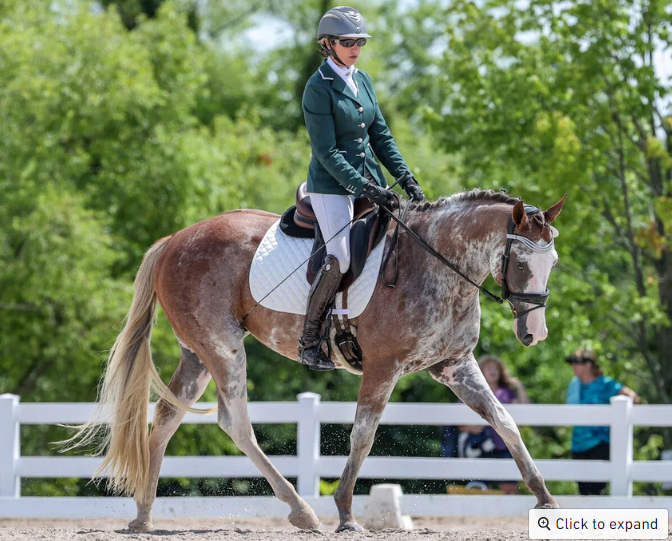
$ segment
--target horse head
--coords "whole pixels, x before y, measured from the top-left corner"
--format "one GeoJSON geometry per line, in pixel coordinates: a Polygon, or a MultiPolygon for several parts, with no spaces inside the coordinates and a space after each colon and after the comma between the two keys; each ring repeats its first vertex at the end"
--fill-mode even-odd
{"type": "Polygon", "coordinates": [[[548,334],[545,318],[546,300],[549,294],[547,284],[550,274],[558,259],[553,240],[560,234],[551,224],[560,213],[567,195],[560,200],[545,211],[519,201],[514,205],[507,232],[507,241],[504,254],[497,253],[498,260],[491,263],[491,268],[496,269],[493,275],[502,288],[502,297],[509,302],[514,316],[514,332],[521,343],[526,346],[532,346],[545,339],[548,334]]]}

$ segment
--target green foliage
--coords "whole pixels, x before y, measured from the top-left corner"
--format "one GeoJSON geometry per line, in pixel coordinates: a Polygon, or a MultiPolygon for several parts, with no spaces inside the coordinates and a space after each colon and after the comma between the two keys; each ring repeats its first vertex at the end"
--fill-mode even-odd
{"type": "MultiPolygon", "coordinates": [[[[669,47],[669,21],[662,4],[606,0],[597,4],[578,1],[559,5],[550,1],[535,1],[529,6],[507,0],[493,0],[477,5],[459,0],[449,5],[448,46],[441,60],[437,88],[426,103],[425,117],[448,150],[459,153],[463,161],[456,171],[466,185],[504,186],[530,203],[548,206],[566,192],[570,196],[558,221],[560,265],[551,280],[552,299],[547,314],[550,336],[543,348],[514,354],[516,359],[506,359],[519,369],[533,371],[532,391],[552,382],[554,367],[566,352],[583,345],[600,351],[608,372],[625,380],[650,400],[667,402],[672,391],[669,349],[672,331],[669,326],[672,305],[668,279],[672,274],[672,258],[666,239],[672,226],[667,211],[670,186],[665,186],[661,177],[669,178],[669,126],[655,99],[670,95],[670,87],[657,72],[651,57],[657,43],[669,47]]],[[[500,315],[484,316],[487,338],[501,351],[516,351],[510,336],[498,335],[500,315]]]]}
{"type": "MultiPolygon", "coordinates": [[[[50,2],[0,2],[0,194],[0,392],[19,393],[24,401],[94,401],[103,361],[132,299],[132,280],[145,251],[156,239],[229,209],[245,207],[281,212],[291,204],[295,187],[305,176],[311,150],[299,106],[304,83],[321,60],[314,43],[314,27],[331,2],[312,1],[197,3],[189,1],[71,1],[51,10],[50,2]],[[295,34],[280,47],[259,55],[238,39],[254,14],[282,19],[295,34]]],[[[641,20],[630,21],[631,1],[603,0],[595,5],[575,0],[556,10],[550,1],[535,1],[529,8],[511,0],[488,0],[484,4],[421,2],[400,17],[396,2],[367,6],[367,19],[374,37],[365,48],[359,66],[372,75],[383,111],[403,154],[430,198],[474,187],[505,189],[545,208],[567,193],[571,194],[558,222],[560,263],[551,280],[552,295],[546,313],[550,338],[534,349],[523,348],[512,333],[510,314],[484,301],[481,338],[476,354],[496,353],[524,383],[533,402],[562,402],[572,372],[561,360],[579,345],[599,350],[604,370],[652,401],[667,402],[672,389],[669,331],[672,273],[669,115],[652,107],[670,92],[649,61],[653,43],[643,30],[650,27],[658,43],[671,44],[664,2],[647,3],[641,20]]],[[[316,391],[325,400],[356,400],[360,379],[342,371],[321,375],[283,358],[251,339],[247,339],[249,400],[293,400],[299,392],[316,391]]],[[[381,427],[372,452],[379,455],[437,456],[441,437],[438,427],[381,427]]],[[[168,445],[168,455],[240,454],[229,438],[216,425],[184,425],[168,445]]],[[[220,494],[271,493],[265,480],[165,479],[159,485],[160,494],[220,494]]],[[[569,458],[569,428],[524,427],[522,433],[534,458],[569,458]]],[[[394,401],[448,402],[456,398],[423,372],[402,378],[391,396],[394,401]]],[[[152,338],[153,357],[165,381],[170,378],[180,354],[171,328],[160,313],[152,338]]],[[[106,493],[81,479],[35,479],[24,481],[24,495],[78,495],[106,493]]],[[[260,447],[270,454],[295,453],[295,426],[255,426],[260,447]]],[[[66,436],[59,427],[27,427],[22,436],[23,454],[55,454],[46,443],[66,436]]],[[[322,453],[336,456],[349,452],[349,426],[322,426],[322,453]]],[[[655,459],[662,448],[672,445],[653,430],[637,431],[636,458],[655,459]]],[[[445,491],[443,482],[405,482],[406,491],[445,491]]],[[[576,493],[575,483],[549,483],[555,493],[576,493]]],[[[322,493],[333,493],[338,481],[323,480],[322,493]]],[[[661,487],[647,485],[637,489],[652,494],[661,487]]],[[[217,400],[213,384],[203,400],[217,400]]],[[[358,484],[363,493],[373,481],[358,484]]]]}

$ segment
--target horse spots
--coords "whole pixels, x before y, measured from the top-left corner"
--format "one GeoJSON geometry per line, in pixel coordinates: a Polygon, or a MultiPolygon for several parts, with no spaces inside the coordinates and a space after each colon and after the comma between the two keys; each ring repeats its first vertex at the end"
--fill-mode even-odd
{"type": "Polygon", "coordinates": [[[220,401],[218,408],[218,423],[221,428],[228,433],[232,425],[231,420],[231,416],[227,409],[225,405],[220,401]]]}
{"type": "Polygon", "coordinates": [[[184,392],[185,397],[189,400],[193,400],[197,395],[199,392],[199,386],[197,382],[198,381],[192,381],[185,389],[185,394],[184,392]]]}
{"type": "Polygon", "coordinates": [[[154,426],[166,423],[175,417],[177,413],[176,408],[169,403],[163,399],[160,399],[155,412],[155,418],[153,422],[154,426]]]}

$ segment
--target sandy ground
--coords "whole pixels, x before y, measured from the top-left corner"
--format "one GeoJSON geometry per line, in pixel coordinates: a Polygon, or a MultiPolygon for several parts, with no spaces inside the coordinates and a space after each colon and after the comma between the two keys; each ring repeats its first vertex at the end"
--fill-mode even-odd
{"type": "Polygon", "coordinates": [[[173,541],[204,541],[209,540],[244,541],[319,541],[363,538],[390,541],[507,541],[528,540],[527,519],[523,517],[413,517],[414,531],[386,530],[375,532],[335,534],[336,518],[324,519],[320,531],[299,531],[292,527],[284,518],[158,519],[154,522],[155,530],[146,534],[133,533],[126,529],[126,522],[115,519],[12,519],[0,520],[0,541],[41,541],[45,540],[68,541],[124,541],[135,540],[158,541],[162,539],[173,541]]]}
{"type": "Polygon", "coordinates": [[[468,518],[414,517],[414,530],[410,532],[396,530],[368,531],[363,534],[352,533],[334,534],[337,518],[325,518],[319,531],[300,531],[291,526],[285,518],[174,519],[158,519],[154,521],[154,530],[147,534],[137,534],[126,529],[126,522],[115,519],[12,519],[0,520],[0,541],[56,540],[61,541],[113,541],[146,540],[203,541],[210,540],[249,541],[324,541],[328,539],[369,538],[391,541],[436,541],[441,540],[462,541],[528,540],[526,518],[468,518]]]}

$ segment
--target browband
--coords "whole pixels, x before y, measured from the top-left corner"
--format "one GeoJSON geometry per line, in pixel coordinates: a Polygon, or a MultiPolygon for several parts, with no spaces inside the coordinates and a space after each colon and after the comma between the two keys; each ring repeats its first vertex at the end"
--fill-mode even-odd
{"type": "Polygon", "coordinates": [[[551,251],[554,247],[554,241],[552,238],[551,242],[544,245],[540,245],[529,239],[525,237],[517,235],[511,234],[507,234],[507,239],[517,240],[521,242],[526,246],[532,250],[539,253],[545,253],[551,251]]]}

